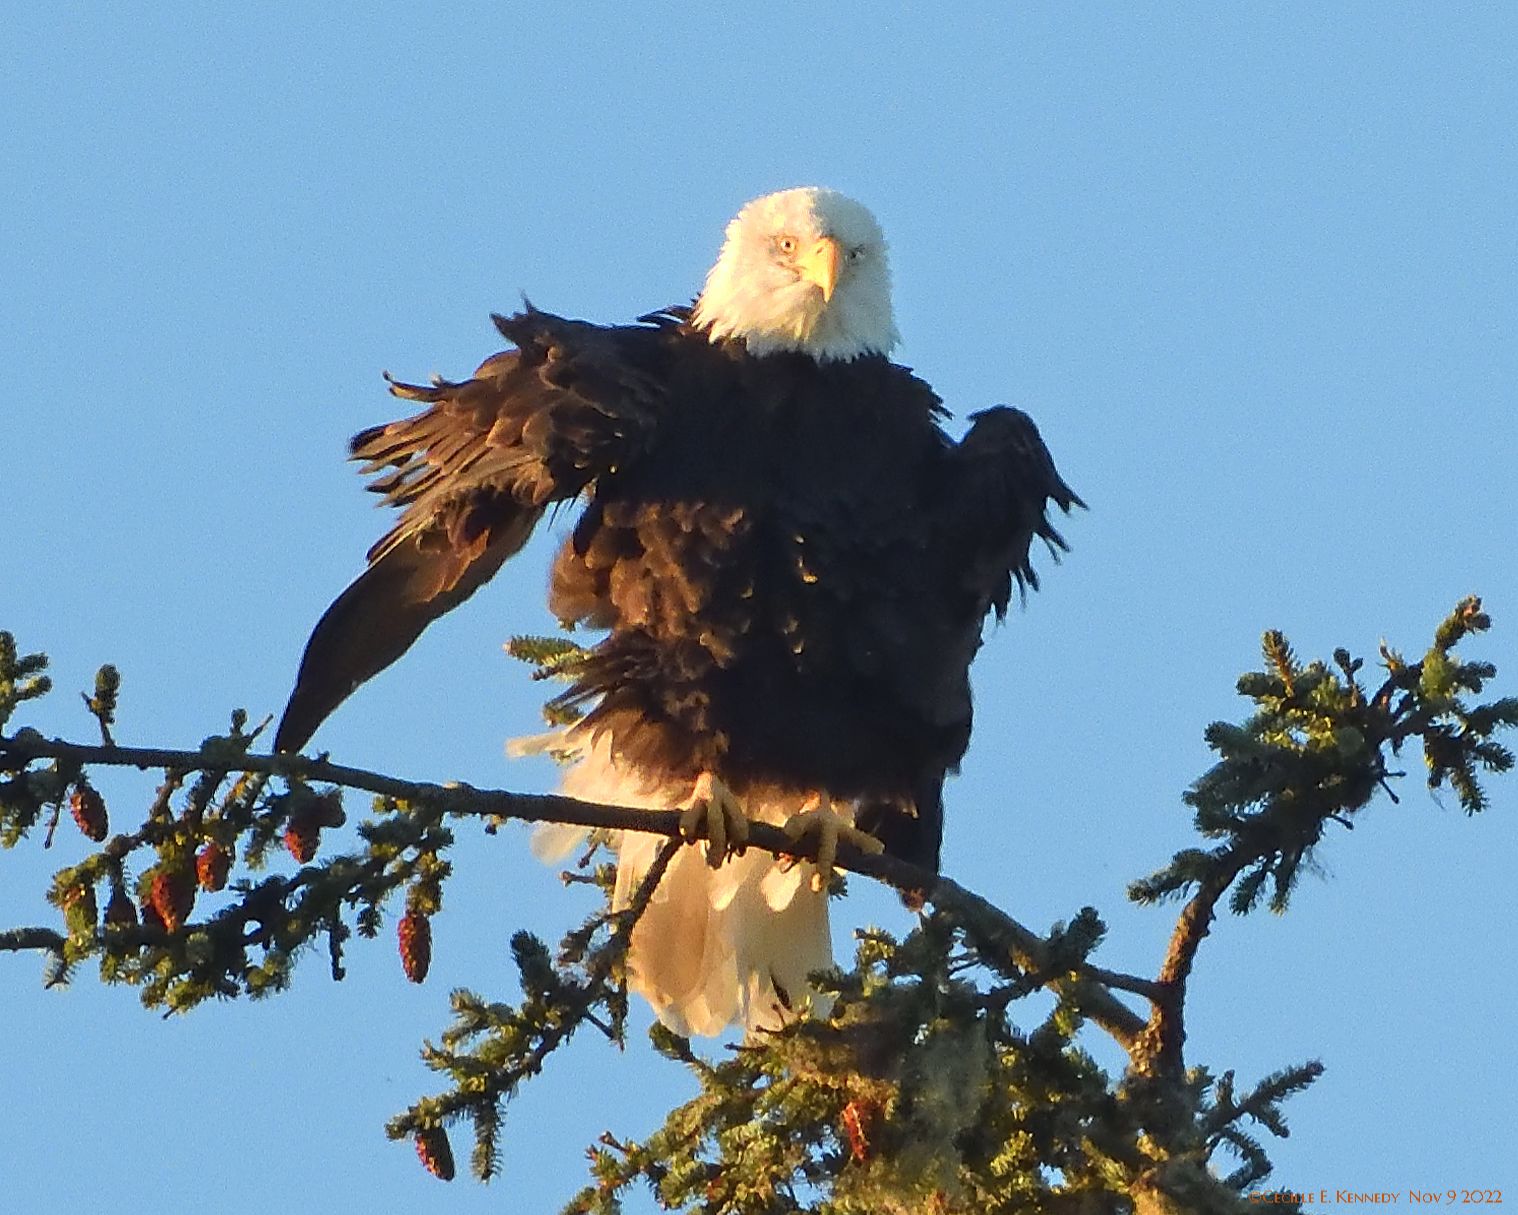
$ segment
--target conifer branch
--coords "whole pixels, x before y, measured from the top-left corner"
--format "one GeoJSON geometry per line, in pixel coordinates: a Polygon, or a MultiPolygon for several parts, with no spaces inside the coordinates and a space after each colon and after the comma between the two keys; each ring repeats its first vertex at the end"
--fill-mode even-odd
{"type": "MultiPolygon", "coordinates": [[[[1277,1072],[1239,1099],[1230,1072],[1217,1080],[1184,1062],[1187,985],[1225,894],[1235,913],[1285,906],[1331,823],[1346,827],[1395,776],[1388,759],[1416,738],[1434,790],[1447,785],[1472,815],[1488,805],[1479,774],[1508,770],[1515,758],[1494,736],[1518,725],[1518,698],[1471,703],[1495,672],[1490,663],[1461,661],[1452,647],[1491,623],[1474,597],[1458,605],[1417,663],[1383,646],[1384,682],[1369,695],[1347,650],[1305,665],[1279,632],[1263,637],[1264,668],[1239,679],[1253,715],[1206,730],[1218,760],[1184,795],[1206,847],[1189,847],[1129,891],[1140,903],[1186,898],[1155,979],[1102,969],[1088,961],[1106,929],[1091,907],[1041,935],[951,879],[843,845],[837,864],[933,908],[901,942],[876,929],[859,933],[855,968],[811,977],[834,1010],[747,1042],[732,1060],[712,1065],[657,1027],[655,1049],[692,1069],[703,1089],[644,1144],[608,1142],[591,1152],[595,1183],[565,1210],[611,1215],[625,1186],[645,1180],[668,1208],[731,1209],[753,1185],[772,1197],[819,1185],[839,1215],[873,1213],[912,1194],[917,1209],[1019,1209],[1026,1177],[1060,1175],[1053,1192],[1078,1204],[1120,1194],[1144,1215],[1244,1210],[1239,1194],[1271,1170],[1251,1123],[1284,1136],[1279,1103],[1318,1076],[1316,1062],[1277,1072]],[[1121,1080],[1097,1070],[1074,1037],[1089,1022],[1113,1036],[1131,1061],[1121,1080]],[[1059,997],[1046,1021],[1030,1032],[1009,1015],[1013,1002],[1043,987],[1059,997]],[[1227,1178],[1212,1173],[1209,1159],[1221,1148],[1242,1162],[1227,1178]],[[1121,998],[1135,995],[1150,1004],[1143,1017],[1121,998]]],[[[113,736],[119,676],[104,667],[85,704],[100,726],[101,746],[46,738],[31,728],[0,736],[0,844],[9,847],[67,810],[96,851],[55,875],[48,896],[66,927],[0,930],[0,950],[46,953],[48,983],[63,982],[84,958],[98,958],[105,981],[140,984],[144,1004],[178,1012],[216,995],[266,995],[288,985],[295,956],[325,938],[337,979],[349,935],[375,936],[388,901],[404,886],[406,911],[396,928],[407,978],[422,982],[432,953],[429,918],[441,909],[452,819],[566,824],[593,830],[649,832],[666,840],[627,908],[603,907],[565,937],[556,957],[527,932],[511,939],[524,997],[517,1006],[454,992],[455,1025],[423,1057],[455,1085],[391,1120],[391,1134],[412,1137],[425,1166],[441,1178],[455,1172],[446,1126],[468,1116],[475,1126],[474,1174],[484,1180],[498,1172],[501,1105],[583,1023],[621,1043],[628,995],[620,970],[631,930],[681,841],[678,813],[411,780],[296,755],[253,755],[244,713],[196,750],[120,747],[113,736]],[[140,826],[111,835],[106,805],[88,778],[90,765],[159,770],[162,779],[140,826]],[[322,828],[343,825],[342,790],[376,794],[375,816],[357,825],[362,848],[314,860],[322,828]],[[298,871],[233,882],[215,913],[191,920],[197,894],[226,890],[232,863],[256,872],[281,838],[298,871]]],[[[0,632],[0,729],[22,703],[48,692],[45,655],[19,655],[11,636],[0,632]]],[[[561,675],[578,651],[561,640],[527,638],[512,644],[547,679],[561,675]]],[[[777,856],[793,857],[798,846],[776,826],[752,823],[750,844],[777,856]]],[[[612,895],[614,865],[603,864],[583,880],[612,895]]]]}
{"type": "MultiPolygon", "coordinates": [[[[479,789],[466,785],[411,781],[368,770],[297,755],[227,754],[226,739],[214,739],[197,751],[72,743],[25,729],[10,737],[0,736],[0,770],[17,770],[36,760],[54,760],[75,766],[98,765],[191,772],[219,765],[257,776],[280,776],[297,781],[341,785],[457,816],[569,824],[593,829],[638,831],[679,839],[678,813],[587,802],[557,794],[527,794],[479,789]]],[[[990,902],[951,880],[888,856],[871,856],[843,842],[839,847],[837,867],[883,882],[902,892],[922,898],[952,916],[990,956],[1004,956],[1024,970],[1042,975],[1049,969],[1048,941],[990,902]]],[[[1075,1001],[1084,1013],[1126,1047],[1142,1032],[1145,1020],[1112,995],[1112,986],[1152,998],[1154,985],[1139,977],[1098,970],[1080,962],[1071,972],[1049,975],[1046,985],[1075,1001]]],[[[752,823],[748,845],[781,856],[795,856],[797,843],[774,825],[752,823]]]]}
{"type": "Polygon", "coordinates": [[[1333,663],[1301,664],[1282,633],[1268,630],[1261,641],[1266,669],[1241,676],[1237,687],[1257,708],[1244,723],[1215,722],[1206,737],[1220,758],[1184,795],[1202,835],[1227,841],[1212,850],[1184,849],[1162,870],[1130,886],[1130,898],[1150,904],[1189,891],[1159,974],[1151,1019],[1133,1056],[1140,1073],[1179,1079],[1183,1074],[1185,989],[1200,945],[1209,933],[1219,900],[1232,889],[1231,910],[1242,914],[1257,907],[1268,881],[1273,886],[1269,906],[1280,913],[1331,822],[1348,828],[1392,775],[1386,760],[1414,737],[1422,743],[1432,790],[1448,782],[1469,814],[1488,804],[1476,768],[1502,772],[1513,765],[1513,754],[1491,736],[1518,723],[1518,702],[1510,698],[1471,707],[1462,694],[1479,692],[1496,671],[1488,662],[1462,662],[1452,650],[1458,642],[1491,626],[1478,598],[1468,596],[1437,628],[1434,645],[1418,663],[1409,663],[1382,643],[1386,680],[1368,697],[1357,676],[1362,664],[1340,648],[1333,663]]]}
{"type": "Polygon", "coordinates": [[[1246,855],[1217,857],[1215,870],[1203,880],[1179,916],[1153,990],[1151,1016],[1131,1054],[1138,1074],[1178,1079],[1184,1074],[1185,1006],[1187,985],[1199,947],[1210,931],[1218,902],[1253,857],[1246,855]]]}
{"type": "Polygon", "coordinates": [[[39,927],[30,927],[4,930],[0,930],[0,952],[14,952],[43,951],[62,956],[68,938],[55,930],[39,927]]]}
{"type": "Polygon", "coordinates": [[[634,929],[646,910],[671,861],[685,842],[677,836],[662,846],[639,883],[627,907],[611,914],[609,918],[614,927],[611,944],[595,952],[582,988],[566,1010],[566,1014],[532,1050],[520,1072],[524,1076],[537,1074],[548,1056],[569,1037],[582,1021],[591,1020],[591,1012],[597,1002],[605,997],[605,986],[615,969],[625,958],[634,929]]]}
{"type": "MultiPolygon", "coordinates": [[[[1111,993],[1114,986],[1153,998],[1148,980],[1098,970],[1081,961],[1068,971],[1050,974],[1050,941],[1025,926],[987,900],[946,877],[940,875],[925,886],[911,883],[911,877],[924,872],[892,858],[863,856],[856,871],[877,877],[900,890],[922,890],[926,900],[960,926],[988,963],[993,965],[998,957],[1004,957],[1070,1001],[1126,1049],[1132,1048],[1147,1022],[1111,993]]],[[[840,857],[840,864],[853,869],[855,864],[840,857]]]]}
{"type": "MultiPolygon", "coordinates": [[[[683,841],[676,836],[663,844],[624,909],[596,914],[591,921],[568,936],[557,966],[552,963],[541,941],[524,931],[513,936],[512,945],[526,999],[520,1008],[486,1002],[468,991],[454,992],[455,1026],[444,1034],[442,1047],[427,1046],[422,1055],[430,1068],[450,1074],[456,1085],[451,1092],[421,1099],[386,1125],[391,1139],[413,1138],[424,1161],[453,1158],[445,1125],[467,1115],[474,1123],[476,1144],[472,1159],[476,1176],[488,1181],[498,1169],[502,1105],[514,1095],[522,1082],[540,1073],[547,1061],[583,1024],[591,1024],[620,1045],[626,1008],[626,989],[616,977],[630,945],[632,933],[683,841]],[[609,928],[608,938],[581,957],[594,934],[609,928]],[[609,1010],[607,1020],[596,1015],[597,1006],[609,1010]],[[471,1050],[467,1044],[482,1039],[483,1044],[471,1050]],[[566,952],[578,963],[570,966],[566,952]]],[[[452,1173],[427,1166],[445,1180],[452,1173]]]]}

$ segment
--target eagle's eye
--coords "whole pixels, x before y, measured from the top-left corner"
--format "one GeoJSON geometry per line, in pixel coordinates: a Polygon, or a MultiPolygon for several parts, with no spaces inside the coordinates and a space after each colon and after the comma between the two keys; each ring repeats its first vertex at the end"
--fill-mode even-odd
{"type": "Polygon", "coordinates": [[[862,245],[851,247],[847,255],[849,263],[858,263],[864,259],[866,252],[866,247],[862,245]]]}
{"type": "Polygon", "coordinates": [[[790,235],[782,235],[776,238],[775,245],[779,252],[786,255],[790,255],[794,253],[798,247],[798,243],[795,237],[790,235]]]}

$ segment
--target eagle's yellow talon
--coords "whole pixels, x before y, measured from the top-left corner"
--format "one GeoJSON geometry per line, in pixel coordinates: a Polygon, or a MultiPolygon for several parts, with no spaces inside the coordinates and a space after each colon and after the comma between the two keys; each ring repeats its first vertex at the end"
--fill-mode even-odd
{"type": "Polygon", "coordinates": [[[812,876],[811,885],[814,891],[821,891],[832,877],[839,842],[843,841],[870,855],[878,855],[884,851],[884,845],[872,835],[854,826],[850,821],[833,810],[831,798],[825,793],[811,795],[801,811],[787,819],[782,828],[786,835],[799,843],[808,836],[816,836],[816,873],[812,876]]]}
{"type": "Polygon", "coordinates": [[[749,824],[742,804],[720,779],[710,772],[703,772],[697,779],[695,786],[681,813],[679,827],[681,837],[689,844],[704,838],[708,841],[706,856],[708,864],[714,868],[719,867],[730,853],[740,855],[746,850],[749,834],[749,824]]]}

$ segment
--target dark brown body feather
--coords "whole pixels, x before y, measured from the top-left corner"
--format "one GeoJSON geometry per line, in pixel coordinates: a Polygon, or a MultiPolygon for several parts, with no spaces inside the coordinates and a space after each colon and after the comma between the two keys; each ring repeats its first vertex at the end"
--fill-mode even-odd
{"type": "Polygon", "coordinates": [[[554,565],[549,602],[559,618],[609,630],[563,700],[587,707],[587,728],[608,731],[620,758],[675,782],[712,770],[736,790],[770,784],[864,800],[863,820],[897,856],[937,867],[943,777],[963,756],[972,724],[968,672],[987,612],[1005,613],[1013,586],[1037,586],[1028,553],[1035,537],[1061,546],[1046,509],[1076,505],[1027,415],[1003,407],[981,413],[958,445],[940,430],[941,406],[929,387],[882,356],[820,364],[801,354],[750,356],[740,343],[711,343],[670,312],[634,326],[603,328],[531,311],[497,323],[519,349],[489,359],[468,382],[393,389],[430,405],[420,416],[358,435],[353,450],[369,472],[391,469],[372,486],[405,511],[395,529],[370,552],[370,569],[334,603],[314,633],[275,746],[296,750],[350,690],[395,659],[431,620],[461,602],[519,548],[547,504],[583,496],[586,509],[554,565]]]}

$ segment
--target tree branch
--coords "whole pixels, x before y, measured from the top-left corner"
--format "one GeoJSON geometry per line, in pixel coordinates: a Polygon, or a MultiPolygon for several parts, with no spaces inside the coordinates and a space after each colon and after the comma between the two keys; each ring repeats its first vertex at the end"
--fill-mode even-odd
{"type": "Polygon", "coordinates": [[[1186,987],[1200,944],[1209,933],[1218,901],[1252,859],[1259,859],[1245,852],[1217,857],[1217,867],[1204,879],[1179,916],[1154,988],[1151,1016],[1132,1052],[1136,1071],[1146,1075],[1163,1075],[1178,1079],[1184,1071],[1183,1050],[1185,1037],[1184,1014],[1186,987]]]}
{"type": "MultiPolygon", "coordinates": [[[[12,737],[0,737],[0,769],[16,770],[35,760],[183,771],[210,767],[335,784],[401,800],[437,806],[454,815],[509,818],[527,822],[556,822],[596,829],[637,831],[679,839],[679,813],[586,802],[561,795],[482,790],[466,785],[408,781],[372,771],[332,763],[324,757],[249,754],[216,740],[196,751],[70,743],[24,729],[12,737]]],[[[1154,999],[1161,994],[1150,981],[1085,965],[1055,975],[1045,975],[1051,961],[1047,940],[988,901],[950,879],[887,856],[870,856],[840,841],[837,867],[883,882],[897,890],[921,898],[950,914],[990,957],[1003,956],[1079,1006],[1082,1011],[1126,1048],[1133,1047],[1147,1022],[1113,994],[1113,987],[1154,999]]],[[[780,856],[797,855],[797,844],[776,826],[754,822],[750,829],[749,845],[780,856]]],[[[31,944],[12,944],[9,948],[49,948],[49,941],[30,938],[31,944]]]]}
{"type": "Polygon", "coordinates": [[[613,941],[597,955],[589,969],[583,989],[570,1007],[569,1014],[550,1030],[533,1050],[522,1070],[525,1075],[537,1074],[548,1056],[571,1034],[581,1021],[591,1019],[590,1010],[601,995],[615,965],[626,956],[633,930],[647,908],[672,859],[682,845],[682,840],[673,838],[663,846],[642,878],[628,906],[611,916],[616,925],[613,941]]]}
{"type": "MultiPolygon", "coordinates": [[[[927,901],[954,917],[985,955],[1008,955],[1019,967],[1035,976],[1045,976],[1050,964],[1048,941],[987,900],[946,877],[928,875],[925,871],[886,856],[874,857],[845,853],[841,846],[838,864],[906,891],[922,891],[927,901]]],[[[1114,974],[1082,963],[1076,969],[1041,979],[1043,985],[1074,1001],[1086,1015],[1126,1049],[1131,1049],[1145,1028],[1145,1020],[1111,994],[1114,986],[1148,995],[1138,989],[1150,985],[1141,978],[1114,974]]]]}
{"type": "Polygon", "coordinates": [[[0,930],[0,952],[45,951],[61,955],[67,943],[67,938],[55,930],[39,927],[0,930]]]}

